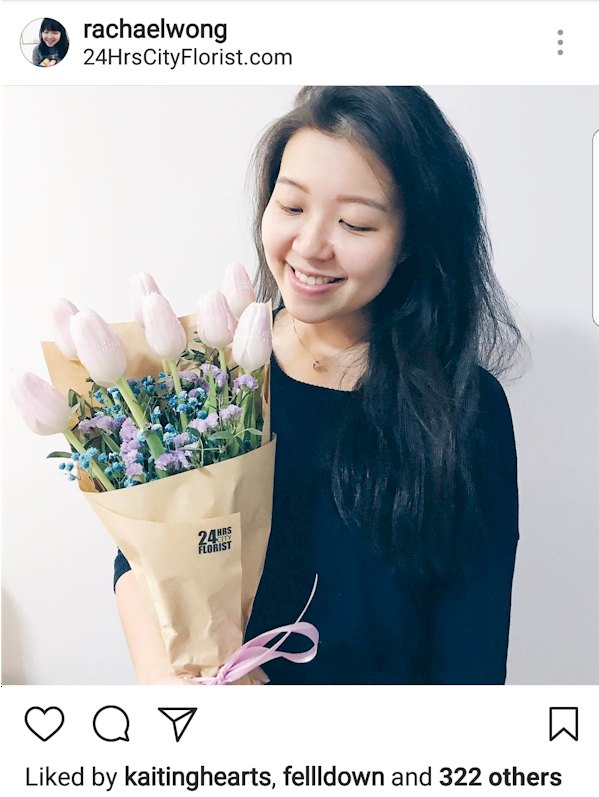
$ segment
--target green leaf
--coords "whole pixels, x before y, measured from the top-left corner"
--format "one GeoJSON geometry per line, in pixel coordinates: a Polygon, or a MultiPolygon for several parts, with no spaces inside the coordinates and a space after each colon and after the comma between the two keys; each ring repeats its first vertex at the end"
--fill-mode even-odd
{"type": "Polygon", "coordinates": [[[54,451],[54,452],[49,453],[46,457],[47,458],[70,458],[71,456],[71,452],[54,451]]]}
{"type": "Polygon", "coordinates": [[[68,394],[68,403],[70,408],[73,408],[79,401],[80,397],[78,393],[71,389],[69,389],[68,394]]]}
{"type": "Polygon", "coordinates": [[[254,428],[249,428],[244,431],[247,431],[248,433],[260,436],[262,435],[262,431],[258,430],[254,428]]]}
{"type": "Polygon", "coordinates": [[[109,449],[115,453],[120,453],[120,448],[112,438],[107,433],[102,433],[101,438],[109,449]]]}
{"type": "Polygon", "coordinates": [[[207,438],[209,441],[220,440],[224,440],[231,441],[234,436],[231,432],[224,431],[222,432],[218,432],[211,435],[207,438]]]}

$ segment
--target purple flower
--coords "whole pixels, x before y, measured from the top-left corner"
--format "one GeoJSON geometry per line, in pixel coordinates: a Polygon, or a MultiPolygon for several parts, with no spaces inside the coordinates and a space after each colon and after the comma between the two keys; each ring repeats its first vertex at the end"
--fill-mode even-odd
{"type": "Polygon", "coordinates": [[[238,417],[242,414],[241,408],[235,405],[230,405],[220,410],[219,414],[222,421],[227,421],[232,420],[238,417]]]}
{"type": "Polygon", "coordinates": [[[127,466],[137,461],[138,457],[138,449],[132,448],[127,450],[123,450],[123,446],[121,446],[121,454],[124,462],[127,466]]]}
{"type": "Polygon", "coordinates": [[[131,452],[137,453],[139,446],[139,442],[137,438],[132,438],[122,442],[120,448],[120,452],[122,457],[131,452]]]}
{"type": "Polygon", "coordinates": [[[142,465],[136,462],[131,462],[133,463],[128,464],[125,471],[126,475],[130,478],[134,476],[139,476],[143,475],[143,469],[142,465]]]}
{"type": "Polygon", "coordinates": [[[211,413],[204,419],[195,419],[189,422],[189,427],[193,428],[202,433],[216,429],[219,423],[218,413],[211,413]]]}
{"type": "Polygon", "coordinates": [[[183,451],[176,451],[174,452],[168,452],[159,456],[156,460],[155,463],[157,469],[163,471],[167,471],[170,465],[176,471],[185,470],[189,465],[189,459],[187,454],[183,451]]]}
{"type": "Polygon", "coordinates": [[[182,434],[177,435],[173,438],[173,442],[175,449],[178,449],[190,442],[190,435],[186,432],[180,433],[182,434]]]}
{"type": "Polygon", "coordinates": [[[204,379],[200,379],[196,387],[189,390],[188,397],[191,398],[205,398],[209,390],[209,385],[204,379]]]}
{"type": "Polygon", "coordinates": [[[250,390],[255,390],[258,386],[258,381],[250,374],[242,374],[234,380],[233,385],[234,391],[237,395],[243,385],[250,390]]]}
{"type": "MultiPolygon", "coordinates": [[[[192,384],[192,389],[200,387],[208,384],[199,375],[193,371],[182,371],[178,373],[182,382],[188,382],[192,384]]],[[[167,376],[164,383],[170,391],[174,389],[174,382],[172,376],[167,376]]]]}
{"type": "Polygon", "coordinates": [[[217,385],[222,388],[227,384],[229,380],[229,375],[220,370],[216,365],[205,363],[200,366],[200,370],[206,375],[210,373],[212,374],[214,378],[217,385]]]}
{"type": "Polygon", "coordinates": [[[78,428],[83,434],[89,434],[94,431],[97,430],[111,434],[119,430],[119,422],[109,416],[103,415],[84,420],[79,423],[78,428]]]}
{"type": "Polygon", "coordinates": [[[130,418],[126,418],[123,422],[120,430],[120,434],[121,440],[126,441],[133,440],[137,440],[137,436],[139,431],[137,426],[135,424],[130,418]]]}
{"type": "Polygon", "coordinates": [[[201,378],[196,372],[188,370],[184,371],[179,372],[180,378],[194,383],[195,385],[199,382],[201,378]]]}

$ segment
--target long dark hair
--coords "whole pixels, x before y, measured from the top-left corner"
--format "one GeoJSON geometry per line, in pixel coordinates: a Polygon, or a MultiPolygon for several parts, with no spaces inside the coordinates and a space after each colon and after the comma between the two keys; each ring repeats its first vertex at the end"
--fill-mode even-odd
{"type": "Polygon", "coordinates": [[[521,337],[491,266],[491,252],[475,168],[459,137],[432,99],[419,87],[304,87],[298,94],[294,108],[266,130],[252,160],[256,185],[254,235],[259,261],[256,283],[258,300],[281,304],[280,294],[266,262],[261,236],[261,219],[272,194],[286,144],[297,131],[306,127],[356,142],[375,154],[391,175],[402,198],[406,221],[406,241],[391,279],[372,304],[372,326],[365,372],[354,388],[349,407],[329,453],[333,495],[344,524],[364,535],[373,547],[407,575],[436,580],[463,572],[468,551],[481,528],[472,473],[472,443],[482,366],[497,375],[506,369],[521,337]]]}
{"type": "Polygon", "coordinates": [[[68,35],[64,26],[59,22],[50,18],[44,18],[40,26],[39,37],[39,51],[41,56],[49,57],[51,51],[42,38],[42,33],[49,30],[61,33],[60,39],[56,47],[59,57],[62,61],[68,51],[69,45],[68,35]]]}

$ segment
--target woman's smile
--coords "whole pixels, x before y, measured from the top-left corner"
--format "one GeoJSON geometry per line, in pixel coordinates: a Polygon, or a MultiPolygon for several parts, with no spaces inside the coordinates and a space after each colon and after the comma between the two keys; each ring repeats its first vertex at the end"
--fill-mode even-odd
{"type": "Polygon", "coordinates": [[[43,31],[42,37],[45,43],[48,47],[52,47],[56,45],[60,41],[61,33],[58,31],[43,31]]]}
{"type": "Polygon", "coordinates": [[[341,278],[323,275],[312,271],[302,271],[286,262],[285,277],[293,289],[304,295],[321,295],[330,291],[338,287],[345,280],[341,278]]]}

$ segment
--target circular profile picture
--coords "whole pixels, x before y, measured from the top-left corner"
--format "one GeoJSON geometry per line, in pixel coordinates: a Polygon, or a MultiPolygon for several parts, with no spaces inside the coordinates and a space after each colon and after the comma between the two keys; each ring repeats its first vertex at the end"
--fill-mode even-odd
{"type": "Polygon", "coordinates": [[[64,26],[56,20],[51,18],[38,18],[29,23],[22,31],[20,43],[22,53],[29,62],[38,67],[51,67],[61,62],[65,57],[69,48],[69,41],[67,32],[64,26]]]}

